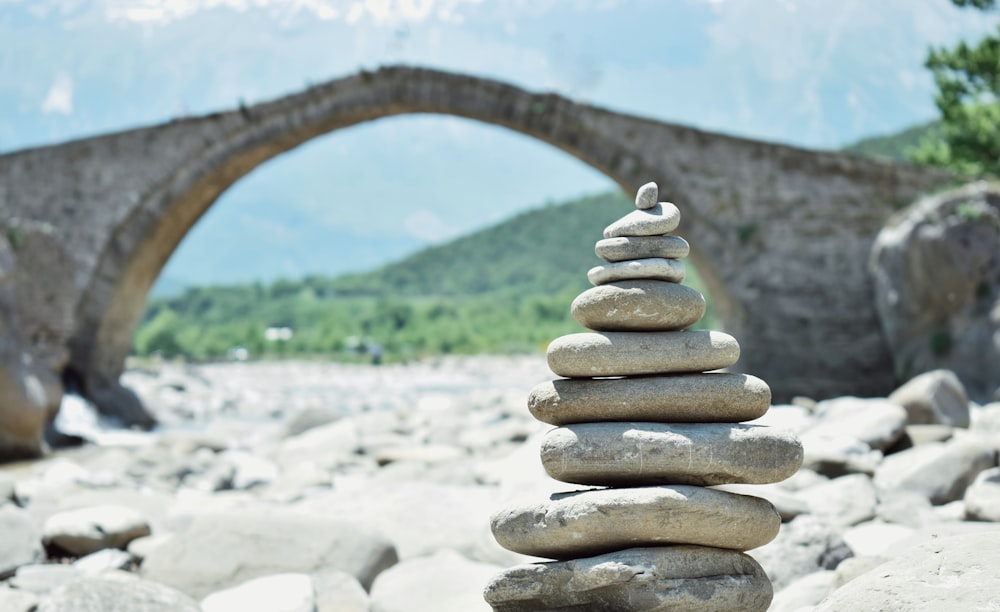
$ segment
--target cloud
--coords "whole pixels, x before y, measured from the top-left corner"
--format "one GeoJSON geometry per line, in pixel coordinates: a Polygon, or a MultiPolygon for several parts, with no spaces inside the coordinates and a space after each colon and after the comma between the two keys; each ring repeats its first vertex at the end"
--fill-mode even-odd
{"type": "Polygon", "coordinates": [[[420,209],[407,216],[404,221],[404,228],[409,235],[429,243],[437,243],[452,237],[456,235],[456,231],[442,220],[438,215],[425,209],[420,209]]]}
{"type": "Polygon", "coordinates": [[[266,9],[275,18],[283,22],[302,15],[325,21],[343,20],[350,26],[366,18],[378,25],[394,25],[423,22],[433,19],[448,23],[460,23],[462,19],[461,9],[463,5],[478,4],[480,0],[222,0],[102,0],[108,20],[132,23],[162,25],[189,17],[203,11],[222,7],[241,13],[249,10],[266,9]]]}
{"type": "Polygon", "coordinates": [[[52,114],[71,115],[73,112],[73,80],[67,73],[59,73],[56,76],[41,106],[41,111],[45,114],[52,114]]]}

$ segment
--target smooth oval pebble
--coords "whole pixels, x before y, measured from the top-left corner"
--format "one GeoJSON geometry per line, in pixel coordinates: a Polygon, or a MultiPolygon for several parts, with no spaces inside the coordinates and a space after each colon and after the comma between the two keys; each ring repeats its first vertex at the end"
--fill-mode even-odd
{"type": "Polygon", "coordinates": [[[690,252],[690,247],[686,240],[678,236],[662,235],[664,236],[624,236],[599,240],[595,245],[595,254],[609,263],[640,259],[655,258],[675,259],[687,257],[690,252]]]}
{"type": "Polygon", "coordinates": [[[696,486],[673,485],[669,486],[614,489],[600,489],[554,494],[547,501],[537,504],[512,506],[498,512],[491,518],[491,527],[496,540],[504,547],[518,553],[553,559],[566,559],[601,554],[638,546],[655,546],[673,544],[691,544],[744,551],[764,545],[777,535],[781,518],[772,505],[764,499],[696,486]]]}
{"type": "Polygon", "coordinates": [[[642,210],[651,208],[657,204],[658,196],[658,185],[654,182],[650,182],[643,185],[637,190],[637,194],[635,200],[635,207],[642,210]]]}
{"type": "Polygon", "coordinates": [[[603,232],[604,238],[610,238],[622,236],[650,236],[667,234],[677,229],[680,222],[680,212],[674,204],[667,202],[661,202],[648,209],[642,210],[635,210],[609,225],[603,232]]]}
{"type": "Polygon", "coordinates": [[[765,572],[753,558],[741,552],[700,546],[673,546],[629,549],[594,557],[514,566],[493,577],[484,589],[484,597],[496,612],[539,612],[553,610],[609,610],[639,612],[663,610],[683,610],[693,612],[736,610],[744,612],[765,612],[774,596],[772,586],[765,572]]]}
{"type": "Polygon", "coordinates": [[[543,438],[540,455],[545,471],[554,479],[575,484],[607,486],[648,486],[666,484],[687,484],[705,486],[728,484],[765,484],[779,482],[793,475],[803,463],[802,443],[789,431],[760,425],[717,423],[692,423],[606,422],[571,424],[553,429],[543,438]]]}
{"type": "Polygon", "coordinates": [[[597,286],[621,280],[659,280],[674,283],[681,283],[685,277],[684,263],[676,259],[656,258],[641,259],[610,263],[606,265],[595,266],[588,271],[588,279],[593,285],[597,286]]]}
{"type": "Polygon", "coordinates": [[[596,331],[663,331],[684,329],[700,320],[705,313],[706,303],[702,295],[690,287],[670,282],[651,280],[633,280],[610,283],[591,288],[575,298],[571,305],[571,315],[583,326],[596,331]]]}
{"type": "Polygon", "coordinates": [[[532,389],[528,398],[528,409],[537,420],[554,425],[609,421],[694,422],[739,422],[753,420],[763,415],[770,406],[771,394],[768,385],[759,378],[744,374],[720,373],[705,373],[606,379],[559,379],[541,383],[532,389]]]}
{"type": "Polygon", "coordinates": [[[547,348],[547,359],[550,369],[559,376],[586,378],[711,371],[733,365],[739,359],[739,345],[732,336],[719,331],[689,330],[658,332],[601,332],[569,334],[555,339],[547,348]]]}

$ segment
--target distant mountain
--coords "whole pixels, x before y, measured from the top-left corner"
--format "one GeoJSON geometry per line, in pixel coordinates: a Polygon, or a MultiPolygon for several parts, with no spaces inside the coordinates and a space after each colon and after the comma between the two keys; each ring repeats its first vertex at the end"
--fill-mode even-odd
{"type": "Polygon", "coordinates": [[[845,147],[844,150],[871,157],[876,157],[904,162],[909,160],[908,153],[925,140],[934,140],[942,138],[942,129],[940,121],[935,121],[917,125],[892,134],[866,138],[845,147]]]}

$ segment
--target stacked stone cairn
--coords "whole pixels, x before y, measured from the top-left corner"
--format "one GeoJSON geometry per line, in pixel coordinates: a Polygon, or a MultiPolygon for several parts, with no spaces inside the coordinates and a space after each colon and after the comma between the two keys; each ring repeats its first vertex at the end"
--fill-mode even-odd
{"type": "Polygon", "coordinates": [[[492,516],[492,531],[499,544],[515,552],[555,560],[512,567],[490,580],[483,595],[496,612],[551,610],[766,610],[772,600],[772,585],[762,569],[745,551],[764,545],[777,535],[781,521],[775,508],[765,499],[710,488],[729,483],[763,484],[781,481],[797,472],[802,460],[802,445],[792,433],[747,422],[763,415],[771,404],[767,383],[750,375],[708,371],[729,367],[739,359],[739,345],[733,337],[721,332],[686,329],[702,318],[706,305],[702,294],[681,284],[689,244],[671,233],[679,226],[680,213],[672,203],[659,202],[654,182],[639,188],[635,210],[607,227],[595,253],[608,263],[589,270],[588,277],[595,286],[575,298],[572,315],[592,332],[566,335],[553,341],[546,352],[551,371],[563,378],[539,385],[529,394],[529,409],[538,420],[557,426],[543,438],[540,457],[547,473],[556,480],[593,488],[553,494],[545,502],[508,507],[492,516]]]}

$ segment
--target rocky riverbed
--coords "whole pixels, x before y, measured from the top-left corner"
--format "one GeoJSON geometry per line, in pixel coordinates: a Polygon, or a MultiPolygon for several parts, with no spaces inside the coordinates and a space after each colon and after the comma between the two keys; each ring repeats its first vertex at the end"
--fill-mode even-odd
{"type": "MultiPolygon", "coordinates": [[[[103,610],[459,611],[488,610],[481,593],[488,579],[505,567],[532,560],[499,547],[489,533],[489,515],[518,497],[533,498],[573,487],[548,479],[538,458],[539,437],[551,427],[531,418],[525,402],[531,387],[553,377],[542,356],[456,358],[381,367],[310,362],[239,363],[192,366],[170,363],[130,369],[124,378],[164,424],[154,433],[116,432],[77,413],[75,427],[99,443],[55,453],[43,460],[0,466],[0,610],[13,612],[103,610]]],[[[772,407],[760,422],[793,430],[804,441],[805,465],[796,475],[776,485],[729,485],[721,488],[763,496],[773,503],[785,521],[776,540],[751,552],[769,574],[776,593],[771,609],[997,609],[1000,596],[995,572],[976,569],[1000,564],[1000,472],[996,467],[1000,436],[1000,404],[970,404],[956,378],[940,371],[913,381],[890,398],[845,398],[772,407]]]]}

